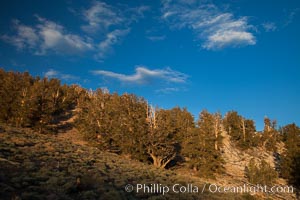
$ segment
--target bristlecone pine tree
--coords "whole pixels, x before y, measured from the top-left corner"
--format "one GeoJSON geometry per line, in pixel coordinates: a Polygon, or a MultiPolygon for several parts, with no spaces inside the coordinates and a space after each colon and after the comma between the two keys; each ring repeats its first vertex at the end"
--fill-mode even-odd
{"type": "Polygon", "coordinates": [[[181,110],[181,109],[177,107],[170,110],[162,110],[164,109],[156,110],[152,110],[150,116],[150,122],[149,130],[147,147],[147,151],[153,161],[153,165],[160,168],[164,168],[179,155],[181,142],[187,133],[190,128],[194,127],[193,118],[191,114],[185,109],[181,110]]]}
{"type": "MultiPolygon", "coordinates": [[[[165,168],[184,161],[201,176],[210,176],[223,171],[220,149],[222,144],[221,127],[229,134],[233,143],[242,150],[260,145],[271,151],[276,151],[276,143],[282,139],[285,144],[286,151],[281,155],[280,164],[280,175],[289,180],[289,183],[299,188],[300,184],[300,128],[294,124],[289,124],[281,129],[281,136],[276,128],[276,121],[265,118],[265,127],[262,133],[256,133],[254,121],[243,117],[235,111],[228,112],[223,120],[220,113],[212,114],[205,110],[201,112],[196,127],[194,121],[194,117],[185,109],[177,107],[168,110],[162,109],[153,109],[144,99],[131,94],[120,95],[103,90],[90,91],[75,85],[62,85],[58,79],[53,79],[33,77],[27,72],[23,73],[17,72],[7,72],[0,68],[0,125],[5,124],[20,127],[29,127],[41,133],[45,133],[57,131],[61,117],[65,117],[68,113],[76,107],[77,113],[76,127],[83,133],[86,139],[93,142],[101,149],[128,155],[135,159],[145,162],[149,162],[158,168],[165,168]]],[[[246,174],[251,183],[273,183],[276,174],[270,166],[264,162],[257,164],[252,160],[246,170],[246,174]]]]}
{"type": "Polygon", "coordinates": [[[58,79],[52,79],[48,80],[47,78],[41,79],[38,77],[34,78],[30,76],[28,72],[21,73],[6,72],[0,68],[0,121],[18,127],[30,127],[37,130],[41,133],[45,131],[50,131],[55,123],[56,118],[66,113],[66,111],[76,104],[76,96],[71,95],[73,88],[65,85],[63,87],[58,79]]]}
{"type": "Polygon", "coordinates": [[[276,148],[276,144],[279,139],[279,134],[277,130],[276,129],[277,122],[274,119],[271,123],[271,121],[269,118],[265,117],[264,120],[264,127],[262,139],[262,146],[266,148],[268,150],[273,152],[277,150],[276,148]]]}
{"type": "Polygon", "coordinates": [[[253,120],[246,119],[240,115],[235,111],[229,111],[225,116],[223,122],[224,127],[227,132],[231,137],[231,141],[235,144],[241,149],[244,150],[249,148],[258,146],[260,136],[254,133],[256,132],[255,125],[253,120]]]}
{"type": "Polygon", "coordinates": [[[249,182],[253,184],[268,185],[272,185],[274,184],[277,177],[277,172],[265,161],[263,160],[262,159],[258,165],[252,157],[247,167],[245,169],[245,174],[248,179],[249,182]]]}
{"type": "Polygon", "coordinates": [[[297,189],[300,189],[300,128],[294,124],[290,124],[282,128],[283,136],[283,141],[285,144],[286,150],[283,155],[281,161],[281,176],[284,178],[288,179],[290,184],[294,185],[297,189]]]}
{"type": "Polygon", "coordinates": [[[134,95],[124,94],[120,96],[116,94],[111,94],[98,88],[96,91],[91,91],[82,95],[78,109],[78,117],[76,121],[77,128],[82,132],[88,140],[96,142],[100,148],[118,153],[128,154],[137,159],[141,160],[145,160],[145,143],[147,135],[148,127],[146,120],[146,113],[147,103],[141,98],[139,98],[134,95]]]}
{"type": "Polygon", "coordinates": [[[220,124],[221,117],[220,113],[212,114],[205,110],[200,113],[198,124],[198,127],[193,129],[189,131],[189,135],[185,139],[183,145],[183,153],[190,167],[197,171],[199,176],[208,176],[212,177],[215,173],[219,173],[223,171],[222,165],[223,161],[220,154],[221,136],[220,137],[221,129],[221,122],[220,124]]]}

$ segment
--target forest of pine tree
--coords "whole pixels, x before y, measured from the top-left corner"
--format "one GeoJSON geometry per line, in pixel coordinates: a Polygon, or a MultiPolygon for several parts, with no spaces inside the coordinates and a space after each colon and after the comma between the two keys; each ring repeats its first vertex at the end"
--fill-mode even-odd
{"type": "Polygon", "coordinates": [[[291,124],[278,128],[275,120],[264,119],[265,126],[263,131],[257,132],[254,121],[241,116],[237,111],[229,111],[223,116],[219,113],[211,113],[206,110],[201,111],[197,121],[191,113],[185,108],[175,107],[171,109],[164,109],[149,105],[146,99],[132,94],[119,94],[100,89],[93,91],[85,89],[77,85],[71,85],[61,84],[60,80],[36,77],[32,77],[29,73],[9,72],[0,69],[0,123],[16,127],[29,128],[41,134],[58,134],[59,124],[59,119],[69,114],[71,110],[74,110],[76,118],[74,125],[89,143],[102,150],[128,156],[132,159],[153,165],[158,168],[186,167],[195,171],[198,177],[211,177],[224,172],[222,153],[222,131],[227,132],[232,143],[239,149],[243,151],[253,148],[261,147],[271,152],[276,152],[278,142],[284,142],[285,150],[279,160],[279,167],[276,172],[266,162],[256,163],[253,159],[245,170],[245,175],[251,183],[272,183],[277,176],[287,179],[289,183],[299,189],[300,183],[300,128],[295,124],[291,124]]]}

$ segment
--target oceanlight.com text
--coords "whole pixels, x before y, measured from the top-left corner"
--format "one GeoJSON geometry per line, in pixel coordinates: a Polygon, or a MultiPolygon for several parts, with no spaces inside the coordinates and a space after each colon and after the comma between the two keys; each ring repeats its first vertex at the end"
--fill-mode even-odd
{"type": "Polygon", "coordinates": [[[204,184],[199,186],[192,184],[188,184],[184,185],[176,183],[172,185],[165,185],[157,183],[152,184],[138,184],[134,185],[128,184],[124,187],[126,192],[132,192],[150,194],[160,194],[164,195],[168,193],[175,193],[198,194],[196,193],[203,194],[204,192],[209,193],[248,193],[252,194],[259,193],[270,193],[274,194],[279,193],[294,193],[294,188],[291,186],[284,186],[280,185],[270,186],[257,184],[257,185],[244,184],[239,186],[220,186],[216,184],[204,184]]]}
{"type": "Polygon", "coordinates": [[[254,185],[244,184],[240,186],[219,186],[216,184],[206,184],[205,187],[207,187],[208,191],[211,193],[274,193],[272,194],[279,193],[294,193],[294,188],[291,186],[287,186],[277,185],[273,186],[261,185],[260,184],[254,185]]]}

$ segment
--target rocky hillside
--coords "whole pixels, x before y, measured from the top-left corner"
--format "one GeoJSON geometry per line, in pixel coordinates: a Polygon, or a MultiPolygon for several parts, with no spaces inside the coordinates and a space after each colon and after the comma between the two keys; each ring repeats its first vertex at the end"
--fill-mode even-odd
{"type": "Polygon", "coordinates": [[[237,148],[230,141],[230,136],[224,131],[222,131],[223,142],[222,151],[223,152],[222,156],[225,162],[225,168],[226,172],[229,177],[234,177],[234,178],[242,181],[246,181],[244,173],[245,168],[248,164],[251,159],[253,158],[257,161],[264,160],[274,168],[275,167],[275,163],[274,156],[273,154],[260,147],[255,149],[253,148],[245,151],[241,151],[237,148]]]}
{"type": "MultiPolygon", "coordinates": [[[[224,164],[225,170],[225,174],[217,177],[219,185],[240,185],[248,182],[245,175],[245,169],[248,165],[251,159],[254,159],[258,164],[262,160],[266,161],[271,167],[275,169],[277,165],[276,157],[273,152],[268,151],[264,148],[261,147],[248,149],[249,150],[243,151],[239,150],[230,140],[230,136],[228,135],[226,131],[222,131],[222,138],[223,136],[222,143],[223,143],[222,150],[222,156],[225,163],[224,164]]],[[[296,199],[296,196],[282,193],[274,195],[269,198],[280,199],[296,199]]],[[[281,178],[277,178],[276,185],[286,186],[288,184],[286,180],[281,178]]],[[[277,151],[280,155],[284,149],[284,143],[277,143],[277,151]]]]}
{"type": "Polygon", "coordinates": [[[207,191],[195,193],[188,193],[176,194],[172,192],[163,195],[155,193],[134,192],[126,192],[124,187],[128,184],[149,184],[157,183],[170,186],[176,183],[184,186],[188,184],[192,184],[200,188],[205,184],[198,179],[189,178],[183,175],[178,175],[169,170],[160,170],[146,164],[138,162],[110,153],[101,151],[96,148],[77,142],[81,140],[75,129],[61,135],[47,135],[37,134],[29,130],[6,127],[1,129],[0,138],[0,193],[1,199],[7,200],[16,199],[110,199],[244,199],[252,198],[250,195],[212,194],[207,191]]]}
{"type": "Polygon", "coordinates": [[[214,183],[220,186],[240,185],[246,182],[243,174],[244,168],[252,156],[258,159],[267,159],[274,164],[272,155],[261,151],[245,153],[238,151],[230,142],[228,135],[223,133],[224,140],[223,155],[225,162],[226,174],[214,180],[202,179],[196,177],[191,174],[184,171],[176,170],[162,170],[130,159],[126,157],[102,151],[89,145],[83,140],[81,135],[74,128],[56,135],[38,134],[30,130],[7,127],[1,128],[0,139],[0,193],[1,199],[90,199],[265,199],[269,198],[274,199],[296,199],[291,195],[275,195],[267,196],[263,194],[252,195],[248,194],[221,194],[209,192],[208,187],[202,191],[203,186],[214,183]],[[163,195],[156,192],[149,193],[139,192],[126,192],[125,187],[129,184],[133,185],[142,184],[150,185],[155,183],[165,185],[171,187],[176,183],[185,186],[192,184],[200,190],[194,193],[179,193],[169,192],[163,195]]]}

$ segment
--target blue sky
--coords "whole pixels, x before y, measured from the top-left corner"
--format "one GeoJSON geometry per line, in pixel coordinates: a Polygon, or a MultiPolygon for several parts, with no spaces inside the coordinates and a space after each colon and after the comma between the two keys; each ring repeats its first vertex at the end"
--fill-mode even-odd
{"type": "Polygon", "coordinates": [[[33,75],[61,78],[62,82],[70,84],[75,83],[89,89],[106,88],[111,92],[130,93],[145,97],[151,104],[164,108],[170,108],[175,106],[186,107],[197,119],[199,111],[206,109],[211,112],[219,111],[223,114],[231,110],[237,110],[243,117],[254,119],[258,129],[262,129],[264,116],[277,120],[279,125],[283,125],[294,122],[300,124],[300,7],[300,1],[296,0],[259,1],[255,0],[229,0],[221,1],[199,0],[180,0],[118,1],[114,0],[104,1],[67,0],[63,1],[30,1],[2,0],[0,8],[0,66],[6,70],[28,71],[33,75]]]}

